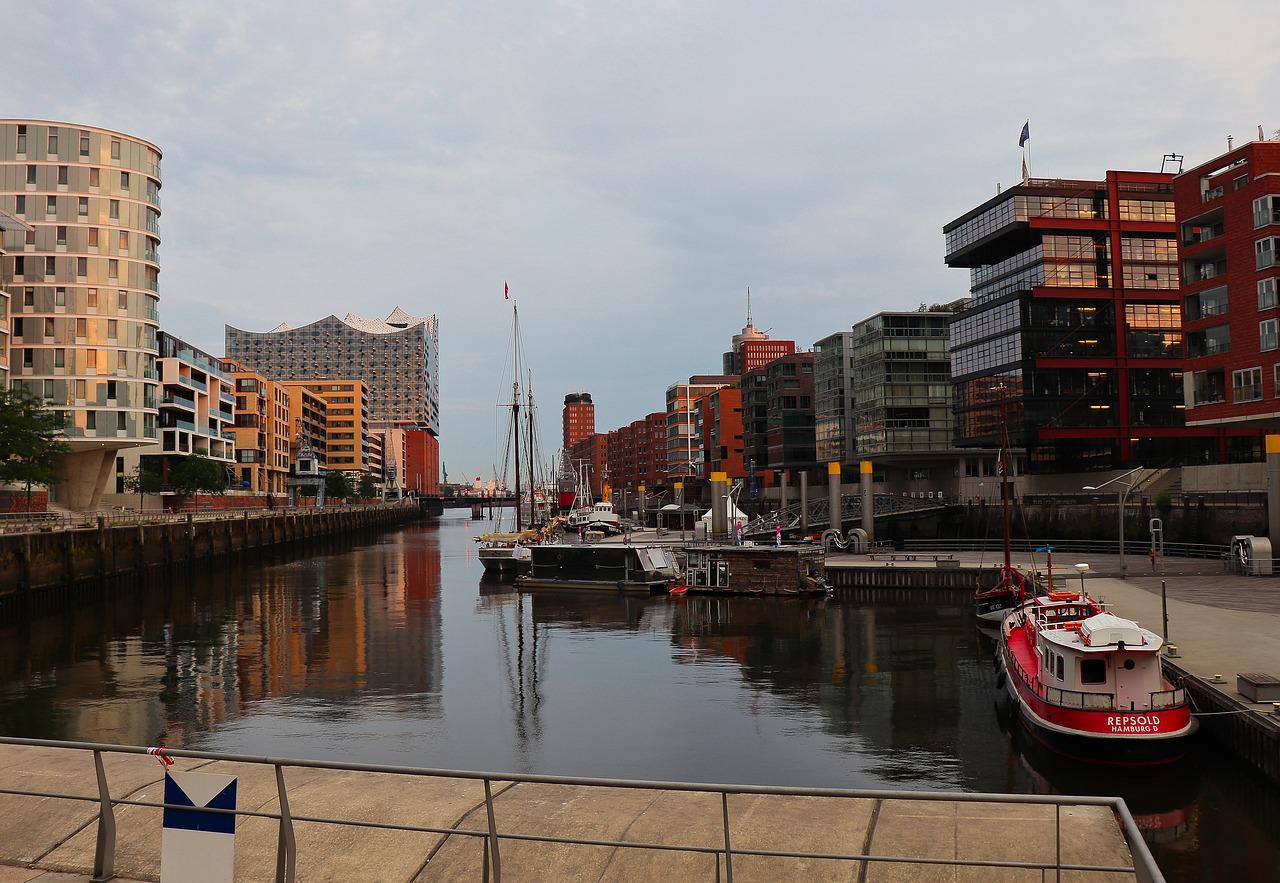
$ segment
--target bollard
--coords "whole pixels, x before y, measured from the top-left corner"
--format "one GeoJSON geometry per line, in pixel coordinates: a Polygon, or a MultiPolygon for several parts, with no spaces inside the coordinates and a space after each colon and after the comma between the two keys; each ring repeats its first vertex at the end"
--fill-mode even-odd
{"type": "Polygon", "coordinates": [[[873,463],[868,460],[862,460],[860,464],[861,504],[861,527],[866,534],[868,543],[874,543],[874,504],[873,481],[873,463]]]}
{"type": "Polygon", "coordinates": [[[711,532],[714,538],[721,539],[728,535],[728,478],[726,472],[712,472],[711,477],[712,509],[711,532]]]}
{"type": "Polygon", "coordinates": [[[808,491],[808,475],[807,471],[801,471],[799,478],[800,527],[802,536],[808,537],[809,532],[808,491]]]}
{"type": "Polygon", "coordinates": [[[828,462],[828,493],[829,527],[839,532],[843,533],[841,486],[841,464],[837,462],[828,462]]]}

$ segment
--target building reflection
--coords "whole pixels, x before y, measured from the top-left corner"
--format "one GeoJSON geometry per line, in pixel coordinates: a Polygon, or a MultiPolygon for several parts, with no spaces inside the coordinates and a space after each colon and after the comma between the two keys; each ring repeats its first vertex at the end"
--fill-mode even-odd
{"type": "Polygon", "coordinates": [[[257,704],[283,699],[322,698],[338,712],[371,693],[412,704],[416,712],[429,715],[438,705],[443,676],[439,606],[442,556],[432,533],[405,534],[399,542],[347,549],[339,553],[197,575],[184,582],[121,593],[118,600],[0,628],[0,732],[46,738],[83,739],[180,747],[228,720],[254,714],[257,704]]]}

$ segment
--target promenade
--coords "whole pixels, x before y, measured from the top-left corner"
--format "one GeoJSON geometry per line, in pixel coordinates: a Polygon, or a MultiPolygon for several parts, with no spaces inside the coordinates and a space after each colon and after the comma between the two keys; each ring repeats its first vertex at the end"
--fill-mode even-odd
{"type": "MultiPolygon", "coordinates": [[[[1047,804],[922,800],[732,794],[729,799],[735,880],[1014,881],[1042,879],[1037,869],[869,862],[750,856],[735,851],[755,849],[988,861],[1055,862],[1055,806],[1047,804]]],[[[724,847],[721,798],[715,793],[494,781],[494,809],[500,833],[697,846],[716,851],[724,847]]],[[[292,815],[484,831],[487,823],[482,781],[289,767],[285,769],[292,815]]],[[[401,881],[480,880],[485,843],[480,837],[296,822],[298,881],[401,881]]],[[[84,880],[93,867],[97,804],[4,794],[0,799],[0,882],[84,880]]],[[[501,872],[505,880],[726,880],[715,854],[502,839],[501,872]]],[[[0,788],[94,795],[93,763],[89,752],[5,745],[0,748],[0,788]]],[[[1132,858],[1114,812],[1105,804],[1061,807],[1061,862],[1113,867],[1131,866],[1132,858]]],[[[160,809],[117,805],[116,872],[124,879],[158,881],[161,834],[160,809]]],[[[274,879],[278,823],[272,819],[239,817],[236,838],[236,878],[247,882],[274,879]]],[[[179,758],[175,767],[238,775],[240,810],[278,811],[276,784],[271,766],[179,758]]],[[[107,754],[104,761],[114,798],[159,802],[161,771],[155,759],[145,756],[107,754]]],[[[1063,872],[1063,880],[1118,881],[1135,879],[1131,872],[1063,872]]]]}

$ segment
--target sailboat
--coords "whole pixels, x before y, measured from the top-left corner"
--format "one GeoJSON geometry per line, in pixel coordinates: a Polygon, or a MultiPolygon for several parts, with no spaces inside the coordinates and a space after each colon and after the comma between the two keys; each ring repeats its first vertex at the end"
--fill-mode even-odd
{"type": "Polygon", "coordinates": [[[1003,529],[1003,562],[997,584],[989,589],[978,589],[975,593],[975,614],[980,622],[997,625],[1029,595],[1035,595],[1034,583],[1029,593],[1025,577],[1011,562],[1010,504],[1008,451],[1009,447],[1007,407],[1003,397],[1000,404],[1001,444],[997,459],[997,471],[1001,479],[1001,498],[1003,529]]]}
{"type": "Polygon", "coordinates": [[[535,475],[537,459],[536,411],[533,404],[531,373],[528,387],[522,393],[520,379],[524,367],[517,306],[513,302],[512,351],[514,377],[510,402],[500,406],[509,410],[507,442],[503,466],[504,479],[507,463],[514,463],[514,531],[501,532],[503,510],[499,508],[495,531],[478,536],[478,557],[487,573],[502,575],[527,571],[532,563],[529,546],[544,541],[547,533],[546,523],[538,523],[540,507],[545,515],[546,505],[539,506],[535,475]],[[522,485],[522,460],[527,461],[527,491],[522,485]],[[521,445],[521,423],[526,425],[525,447],[521,445]]]}

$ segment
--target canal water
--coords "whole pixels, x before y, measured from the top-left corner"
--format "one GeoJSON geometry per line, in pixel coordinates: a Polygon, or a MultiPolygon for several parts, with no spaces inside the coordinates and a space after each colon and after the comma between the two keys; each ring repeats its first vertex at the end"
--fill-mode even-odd
{"type": "Polygon", "coordinates": [[[1170,880],[1280,880],[1280,793],[1209,743],[1176,767],[1143,774],[1094,769],[1036,749],[996,706],[991,643],[976,630],[968,606],[891,605],[796,599],[719,598],[653,599],[572,594],[521,595],[483,580],[471,539],[485,523],[446,517],[302,559],[272,559],[121,593],[120,598],[25,622],[0,623],[0,731],[7,735],[100,741],[443,767],[593,776],[826,786],[1116,794],[1125,796],[1170,880]]]}

